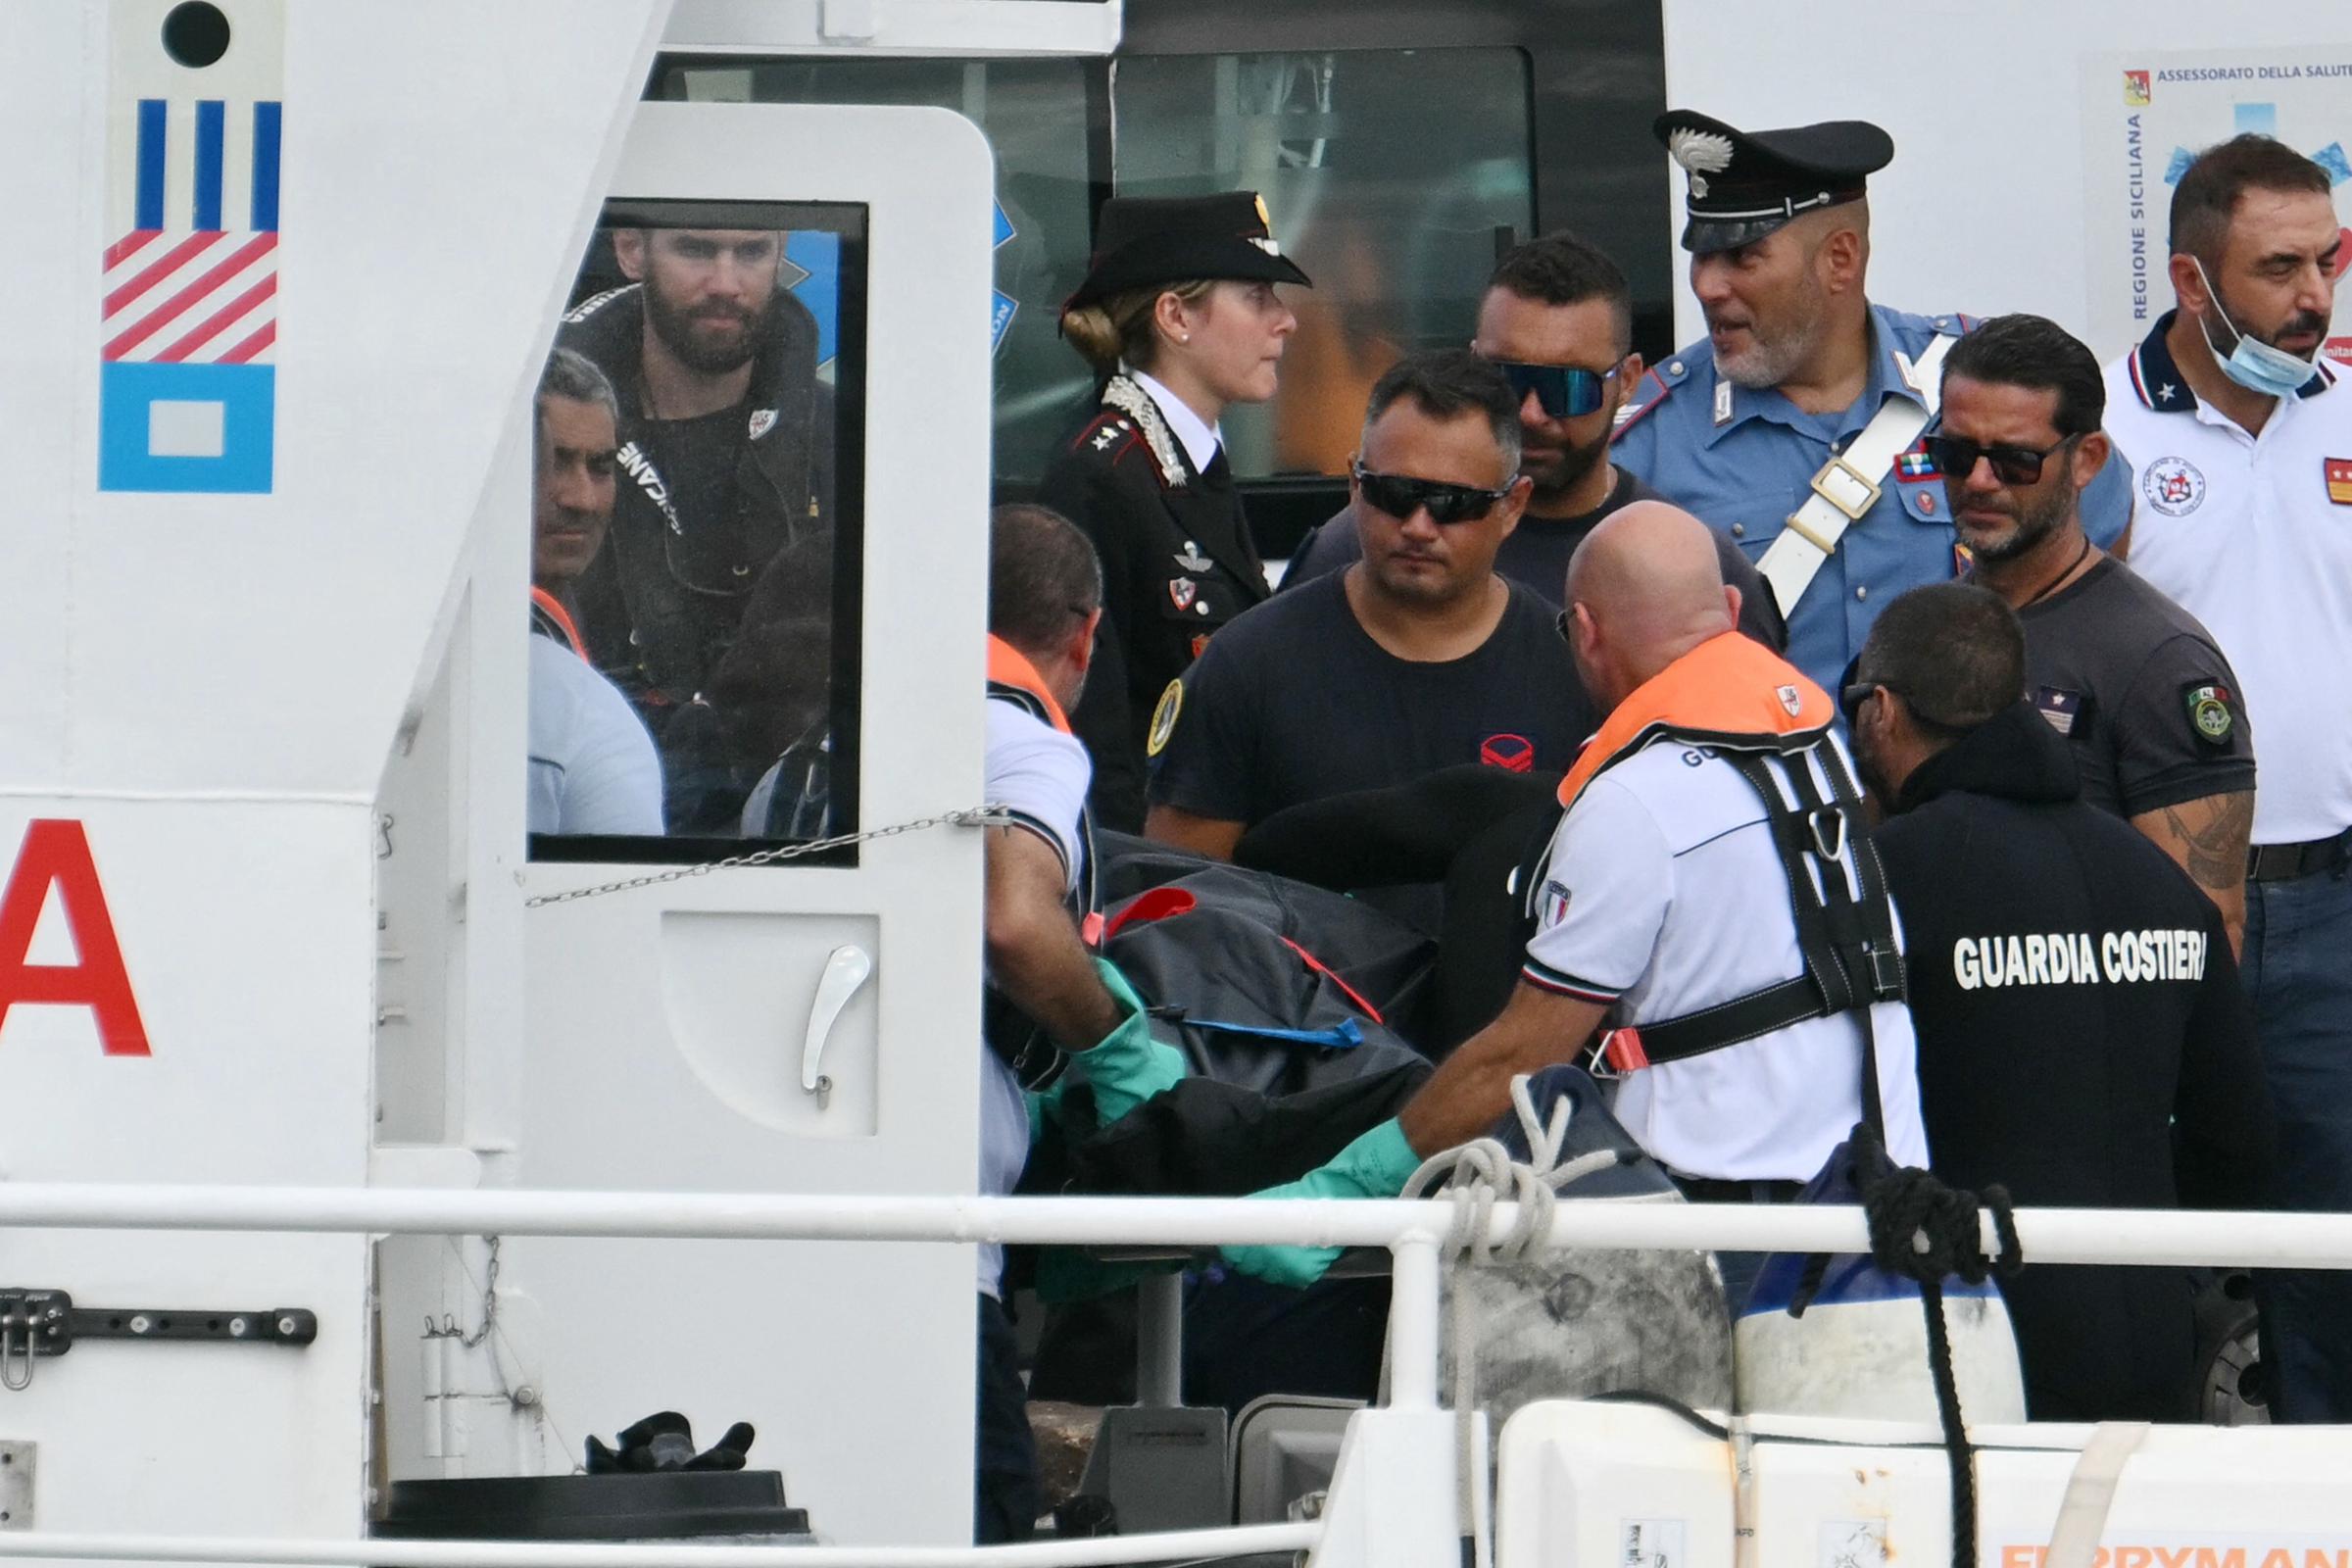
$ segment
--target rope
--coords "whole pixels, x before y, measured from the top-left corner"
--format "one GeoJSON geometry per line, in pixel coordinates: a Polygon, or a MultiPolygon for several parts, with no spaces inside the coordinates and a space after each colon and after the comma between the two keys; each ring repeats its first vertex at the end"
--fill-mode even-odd
{"type": "Polygon", "coordinates": [[[2009,1197],[2003,1186],[1988,1186],[1983,1195],[1950,1188],[1925,1169],[1893,1166],[1876,1131],[1859,1125],[1851,1138],[1875,1264],[1886,1272],[1914,1280],[1919,1286],[1943,1446],[1949,1466],[1953,1568],[1976,1568],[1978,1513],[1973,1446],[1965,1431],[1942,1298],[1942,1280],[1955,1273],[1970,1285],[1981,1285],[1993,1274],[2014,1275],[2024,1264],[2009,1197]],[[1987,1206],[1994,1215],[1999,1252],[1988,1257],[1983,1250],[1980,1210],[1987,1206]]]}
{"type": "Polygon", "coordinates": [[[1531,1154],[1528,1162],[1516,1161],[1499,1139],[1485,1137],[1429,1157],[1407,1180],[1400,1197],[1421,1199],[1444,1180],[1453,1212],[1441,1250],[1448,1266],[1454,1348],[1451,1401],[1456,1417],[1459,1518],[1467,1529],[1471,1568],[1493,1568],[1491,1529],[1480,1492],[1486,1466],[1475,1436],[1475,1378],[1479,1331],[1475,1298],[1463,1285],[1471,1264],[1515,1263],[1540,1247],[1549,1232],[1557,1192],[1590,1175],[1621,1163],[1624,1156],[1614,1148],[1595,1151],[1558,1164],[1575,1104],[1566,1096],[1557,1101],[1547,1121],[1538,1118],[1524,1074],[1512,1079],[1510,1096],[1531,1154]],[[1518,1203],[1516,1220],[1499,1236],[1490,1235],[1493,1207],[1505,1195],[1518,1203]]]}

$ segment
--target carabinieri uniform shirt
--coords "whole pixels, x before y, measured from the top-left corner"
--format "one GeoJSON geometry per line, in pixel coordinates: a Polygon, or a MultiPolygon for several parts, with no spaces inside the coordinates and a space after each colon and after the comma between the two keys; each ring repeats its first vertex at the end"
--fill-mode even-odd
{"type": "Polygon", "coordinates": [[[2253,839],[2256,845],[2297,843],[2327,837],[2352,826],[2352,396],[2323,361],[2298,396],[2281,399],[2256,437],[2197,399],[2163,341],[2176,313],[2166,313],[2140,346],[2108,368],[2106,427],[2136,472],[2136,512],[2129,560],[2132,569],[2202,621],[2244,685],[2244,708],[2257,735],[2259,769],[2253,839]]]}

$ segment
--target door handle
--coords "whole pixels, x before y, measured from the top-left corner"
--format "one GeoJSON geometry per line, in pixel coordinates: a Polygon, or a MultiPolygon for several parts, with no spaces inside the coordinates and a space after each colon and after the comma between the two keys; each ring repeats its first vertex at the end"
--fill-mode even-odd
{"type": "Polygon", "coordinates": [[[833,1080],[820,1071],[822,1053],[841,1010],[872,973],[872,959],[866,952],[852,943],[835,948],[826,962],[812,1001],[801,1058],[801,1088],[816,1098],[820,1111],[827,1107],[833,1080]]]}

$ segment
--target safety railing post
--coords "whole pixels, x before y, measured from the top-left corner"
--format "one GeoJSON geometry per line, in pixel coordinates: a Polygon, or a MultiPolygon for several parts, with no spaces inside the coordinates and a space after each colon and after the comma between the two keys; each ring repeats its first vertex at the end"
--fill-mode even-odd
{"type": "Polygon", "coordinates": [[[1440,1338],[1440,1259],[1437,1240],[1426,1236],[1408,1235],[1394,1242],[1390,1324],[1390,1403],[1393,1408],[1425,1410],[1438,1408],[1440,1338]]]}

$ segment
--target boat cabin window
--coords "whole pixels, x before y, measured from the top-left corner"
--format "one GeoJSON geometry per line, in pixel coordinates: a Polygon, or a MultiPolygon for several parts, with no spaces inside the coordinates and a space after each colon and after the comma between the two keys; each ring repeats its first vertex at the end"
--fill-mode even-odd
{"type": "Polygon", "coordinates": [[[858,821],[858,678],[865,350],[865,210],[859,205],[612,201],[594,235],[534,398],[528,817],[534,858],[693,861],[856,830],[858,821]]]}
{"type": "Polygon", "coordinates": [[[1117,189],[1142,196],[1183,196],[1238,188],[1260,192],[1277,241],[1313,280],[1314,288],[1284,290],[1300,322],[1283,357],[1279,389],[1270,404],[1228,407],[1220,425],[1237,478],[1345,474],[1372,383],[1401,356],[1426,349],[1467,345],[1500,236],[1533,231],[1528,60],[1516,47],[1121,56],[1112,67],[1117,189]]]}

